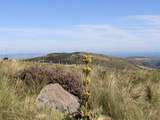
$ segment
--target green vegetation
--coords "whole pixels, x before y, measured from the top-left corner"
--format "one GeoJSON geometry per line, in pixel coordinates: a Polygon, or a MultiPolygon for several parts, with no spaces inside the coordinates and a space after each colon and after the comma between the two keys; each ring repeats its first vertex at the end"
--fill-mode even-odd
{"type": "Polygon", "coordinates": [[[84,64],[83,60],[83,56],[87,54],[89,54],[93,56],[92,64],[95,65],[97,65],[105,67],[109,69],[137,69],[137,67],[129,62],[128,61],[128,60],[120,58],[113,57],[100,54],[89,53],[81,52],[74,52],[72,53],[55,53],[49,54],[45,56],[33,58],[32,59],[28,59],[25,61],[33,61],[45,63],[49,63],[64,64],[74,64],[79,65],[84,64]]]}
{"type": "Polygon", "coordinates": [[[142,68],[143,67],[148,67],[149,69],[153,68],[151,69],[159,69],[160,67],[160,58],[158,57],[128,57],[127,60],[132,63],[136,65],[137,65],[137,66],[142,68]]]}
{"type": "MultiPolygon", "coordinates": [[[[160,108],[160,71],[145,70],[139,69],[135,67],[128,67],[122,70],[121,65],[117,64],[115,68],[112,66],[113,69],[109,69],[105,66],[93,65],[93,70],[91,73],[91,80],[92,80],[90,89],[91,93],[90,102],[91,100],[91,108],[93,114],[94,112],[97,116],[102,114],[110,117],[114,120],[159,120],[160,108]],[[120,65],[120,69],[116,67],[120,65]],[[137,69],[131,69],[135,68],[137,69]]],[[[57,111],[52,111],[47,108],[43,110],[37,109],[35,105],[35,100],[40,90],[37,86],[28,86],[16,75],[20,73],[18,72],[32,67],[57,68],[62,69],[71,73],[79,75],[81,80],[83,80],[85,76],[81,72],[85,65],[72,65],[50,64],[44,63],[26,62],[16,61],[18,62],[9,61],[5,61],[0,63],[0,120],[59,120],[63,119],[64,114],[57,111]]],[[[43,87],[43,85],[39,87],[43,87]]]]}

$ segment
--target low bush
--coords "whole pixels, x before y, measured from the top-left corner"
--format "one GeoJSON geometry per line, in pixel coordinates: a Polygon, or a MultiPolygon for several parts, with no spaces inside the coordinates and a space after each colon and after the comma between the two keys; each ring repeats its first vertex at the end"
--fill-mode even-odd
{"type": "Polygon", "coordinates": [[[31,85],[49,84],[52,83],[58,83],[66,90],[74,95],[75,95],[79,97],[81,96],[82,88],[82,86],[80,76],[77,75],[77,74],[65,71],[61,69],[57,68],[38,67],[31,67],[27,69],[25,69],[23,70],[18,73],[18,77],[22,80],[28,85],[30,86],[31,85]]]}

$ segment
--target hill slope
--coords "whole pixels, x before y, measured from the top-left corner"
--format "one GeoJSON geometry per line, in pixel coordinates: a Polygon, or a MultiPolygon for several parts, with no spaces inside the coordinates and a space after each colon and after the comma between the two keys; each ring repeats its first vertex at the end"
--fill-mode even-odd
{"type": "Polygon", "coordinates": [[[138,66],[142,66],[151,68],[160,69],[160,58],[156,57],[130,57],[126,59],[128,60],[128,61],[138,66]]]}
{"type": "MultiPolygon", "coordinates": [[[[31,59],[26,60],[29,61],[35,61],[51,63],[69,64],[83,64],[82,61],[83,55],[88,53],[86,53],[84,52],[75,52],[71,53],[52,53],[45,56],[33,58],[31,59]]],[[[136,69],[136,66],[133,64],[129,62],[125,59],[122,58],[112,57],[100,54],[89,53],[90,54],[93,56],[93,64],[96,65],[104,66],[105,67],[110,68],[125,69],[125,68],[136,69]]]]}
{"type": "MultiPolygon", "coordinates": [[[[104,70],[102,67],[94,66],[91,76],[91,87],[88,88],[91,90],[91,108],[94,108],[92,112],[98,114],[102,113],[114,119],[111,120],[159,120],[160,108],[160,71],[150,71],[141,69],[133,70],[111,70],[104,70]]],[[[17,77],[16,76],[23,72],[22,71],[30,70],[30,68],[35,68],[34,71],[27,72],[28,80],[42,80],[46,81],[47,79],[50,80],[50,76],[54,77],[58,75],[57,79],[61,84],[64,79],[71,80],[67,77],[58,77],[62,75],[59,71],[51,75],[51,69],[62,70],[69,72],[73,75],[78,75],[82,81],[85,78],[82,74],[82,65],[70,65],[48,64],[42,64],[38,62],[9,61],[4,61],[0,63],[0,94],[0,120],[18,120],[40,120],[44,116],[44,120],[50,120],[54,117],[54,120],[64,120],[63,115],[65,114],[54,111],[53,112],[47,109],[41,110],[37,109],[35,105],[35,101],[42,87],[45,86],[45,82],[41,82],[41,84],[33,84],[28,86],[24,81],[23,78],[17,77]],[[34,73],[37,77],[30,77],[34,73]],[[41,74],[43,69],[46,74],[41,74]],[[38,69],[36,68],[42,68],[42,70],[38,69]],[[50,73],[46,73],[47,71],[50,73]]],[[[119,65],[121,60],[122,60],[122,63],[127,63],[128,66],[132,65],[125,60],[117,58],[110,57],[114,60],[110,61],[113,63],[113,61],[119,65]]],[[[102,55],[103,60],[107,60],[103,58],[110,58],[102,55]]],[[[110,62],[106,62],[107,66],[110,62]]],[[[72,82],[70,82],[73,86],[72,82]]]]}

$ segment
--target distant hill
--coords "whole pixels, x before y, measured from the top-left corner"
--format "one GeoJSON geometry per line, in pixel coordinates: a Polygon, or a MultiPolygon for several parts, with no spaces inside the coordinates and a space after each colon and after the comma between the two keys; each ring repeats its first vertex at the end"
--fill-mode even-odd
{"type": "Polygon", "coordinates": [[[158,57],[130,57],[126,59],[128,60],[128,61],[138,66],[142,66],[151,68],[160,69],[160,58],[158,57]]]}
{"type": "MultiPolygon", "coordinates": [[[[32,58],[33,59],[27,59],[27,61],[33,61],[44,62],[51,63],[68,64],[83,64],[82,60],[83,56],[84,55],[88,53],[82,52],[74,52],[72,53],[52,53],[45,56],[32,58]]],[[[96,65],[100,65],[108,68],[112,68],[123,69],[127,68],[132,69],[136,69],[136,66],[128,61],[128,60],[121,58],[108,56],[100,54],[90,53],[93,57],[93,64],[96,65]]]]}

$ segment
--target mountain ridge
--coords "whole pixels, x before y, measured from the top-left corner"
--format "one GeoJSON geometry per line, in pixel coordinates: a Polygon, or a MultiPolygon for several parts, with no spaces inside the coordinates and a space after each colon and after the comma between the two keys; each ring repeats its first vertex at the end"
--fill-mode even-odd
{"type": "Polygon", "coordinates": [[[82,60],[84,55],[87,54],[89,54],[93,56],[93,64],[95,65],[99,65],[109,68],[115,68],[122,69],[129,68],[136,69],[136,66],[135,65],[131,63],[127,60],[123,58],[110,56],[102,54],[93,53],[89,52],[73,52],[71,53],[51,53],[44,56],[32,58],[30,59],[25,59],[28,61],[34,61],[50,63],[67,64],[83,64],[82,60]]]}

